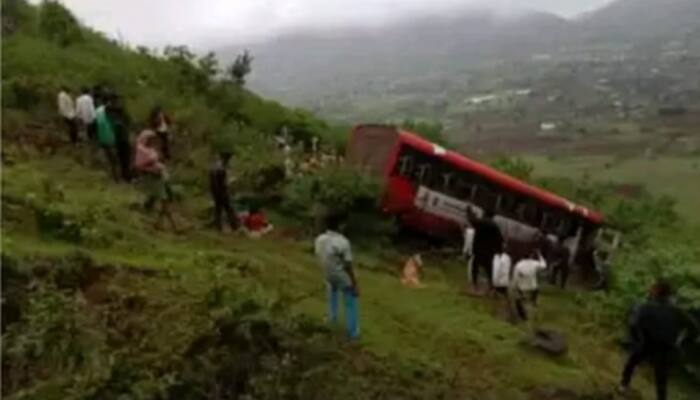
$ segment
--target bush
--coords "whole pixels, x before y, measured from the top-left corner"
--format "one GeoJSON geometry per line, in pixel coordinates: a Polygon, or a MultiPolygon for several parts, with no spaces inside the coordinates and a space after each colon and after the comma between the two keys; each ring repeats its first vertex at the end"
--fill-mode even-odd
{"type": "Polygon", "coordinates": [[[527,181],[531,180],[531,176],[534,169],[534,166],[530,163],[519,157],[512,157],[501,156],[491,163],[492,167],[509,175],[521,180],[527,181]]]}
{"type": "Polygon", "coordinates": [[[375,179],[348,167],[333,167],[314,174],[296,178],[286,185],[283,192],[284,196],[283,207],[285,211],[306,222],[308,227],[314,227],[314,233],[318,232],[323,228],[322,223],[324,217],[330,213],[343,213],[349,216],[346,232],[351,237],[361,238],[372,240],[380,236],[387,236],[393,232],[394,226],[388,218],[381,214],[377,206],[379,194],[379,184],[375,179]]]}

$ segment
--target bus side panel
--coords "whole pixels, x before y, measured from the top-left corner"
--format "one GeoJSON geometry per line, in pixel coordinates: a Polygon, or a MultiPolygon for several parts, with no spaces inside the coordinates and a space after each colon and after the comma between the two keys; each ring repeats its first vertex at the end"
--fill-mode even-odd
{"type": "Polygon", "coordinates": [[[397,176],[389,176],[386,181],[386,185],[382,203],[383,212],[393,215],[398,216],[402,224],[412,228],[437,237],[449,237],[460,231],[460,227],[458,223],[435,214],[424,211],[416,206],[417,186],[405,178],[397,176]]]}

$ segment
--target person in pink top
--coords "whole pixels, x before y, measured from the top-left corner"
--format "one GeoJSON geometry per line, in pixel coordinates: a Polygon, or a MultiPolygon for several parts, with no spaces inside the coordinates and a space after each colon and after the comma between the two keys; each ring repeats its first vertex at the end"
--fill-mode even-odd
{"type": "Polygon", "coordinates": [[[163,219],[167,219],[172,227],[173,231],[177,231],[170,207],[172,199],[169,192],[168,185],[169,176],[166,166],[160,161],[160,155],[155,147],[156,135],[152,130],[146,129],[138,136],[135,147],[134,168],[141,176],[144,190],[148,196],[144,206],[148,209],[152,208],[156,203],[160,203],[161,206],[157,221],[155,225],[158,230],[162,228],[163,219]]]}

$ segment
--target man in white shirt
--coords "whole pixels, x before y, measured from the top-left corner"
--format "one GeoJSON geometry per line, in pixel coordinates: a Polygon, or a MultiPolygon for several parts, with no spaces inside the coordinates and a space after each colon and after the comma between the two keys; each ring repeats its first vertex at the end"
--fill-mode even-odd
{"type": "Polygon", "coordinates": [[[96,136],[96,126],[95,121],[96,113],[93,99],[88,88],[84,87],[81,91],[81,95],[76,99],[76,115],[78,120],[85,131],[87,136],[90,140],[94,140],[96,136]]]}
{"type": "Polygon", "coordinates": [[[534,307],[537,301],[538,289],[537,274],[548,267],[540,251],[537,248],[530,257],[520,260],[515,266],[511,286],[517,291],[517,298],[515,302],[517,311],[521,319],[528,320],[525,303],[531,303],[534,307]]]}
{"type": "Polygon", "coordinates": [[[64,120],[67,127],[71,143],[77,144],[78,140],[77,131],[77,127],[75,119],[76,115],[74,102],[66,86],[62,86],[57,98],[58,110],[60,115],[64,120]]]}
{"type": "Polygon", "coordinates": [[[496,254],[493,259],[492,276],[492,282],[495,292],[499,295],[503,297],[506,303],[506,310],[508,314],[508,318],[512,319],[513,315],[510,300],[509,292],[511,269],[512,262],[511,258],[507,252],[507,244],[504,242],[502,251],[496,254]]]}

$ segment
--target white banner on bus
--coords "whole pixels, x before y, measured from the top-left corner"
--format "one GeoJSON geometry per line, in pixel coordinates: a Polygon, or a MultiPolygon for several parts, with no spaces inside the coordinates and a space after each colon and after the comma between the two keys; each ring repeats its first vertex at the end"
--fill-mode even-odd
{"type": "Polygon", "coordinates": [[[422,186],[418,190],[414,202],[415,207],[428,213],[436,215],[456,222],[463,225],[466,221],[466,210],[468,206],[474,207],[472,204],[430,189],[422,186]]]}

